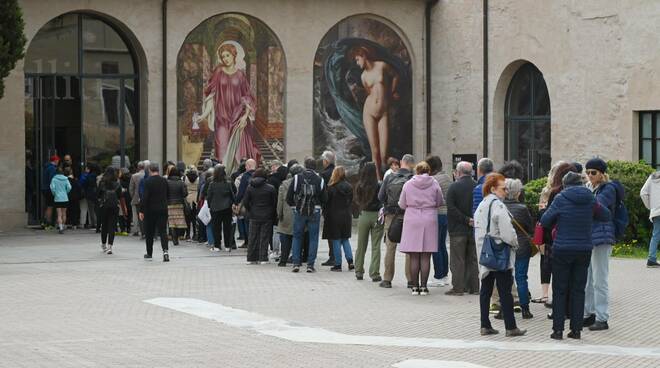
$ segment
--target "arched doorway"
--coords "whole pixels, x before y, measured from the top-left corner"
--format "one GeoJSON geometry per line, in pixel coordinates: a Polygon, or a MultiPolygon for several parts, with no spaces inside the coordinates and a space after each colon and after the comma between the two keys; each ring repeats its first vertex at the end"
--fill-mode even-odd
{"type": "Polygon", "coordinates": [[[529,180],[538,178],[546,175],[551,165],[551,117],[549,96],[545,81],[541,72],[532,63],[526,63],[520,67],[513,77],[508,87],[505,104],[506,150],[505,155],[507,160],[518,160],[525,169],[525,179],[529,180]]]}
{"type": "Polygon", "coordinates": [[[189,165],[200,165],[204,159],[214,158],[224,163],[229,171],[233,171],[243,158],[251,158],[266,164],[274,160],[284,160],[284,150],[286,63],[285,55],[278,37],[264,22],[252,16],[239,13],[225,13],[210,17],[201,23],[189,33],[179,51],[177,59],[177,114],[179,138],[178,157],[189,165]]]}
{"type": "Polygon", "coordinates": [[[337,162],[346,168],[348,176],[354,176],[365,162],[374,162],[379,168],[379,177],[386,169],[387,157],[401,158],[403,154],[412,152],[413,146],[412,132],[413,128],[412,59],[403,36],[396,31],[394,25],[379,17],[365,14],[348,17],[335,24],[322,38],[316,51],[313,67],[313,88],[314,154],[319,155],[325,150],[333,150],[336,154],[337,162]]]}
{"type": "Polygon", "coordinates": [[[77,179],[84,171],[86,163],[95,163],[100,169],[112,164],[114,159],[115,166],[128,167],[139,158],[139,76],[135,53],[127,39],[116,27],[98,15],[77,12],[64,14],[53,19],[41,28],[32,40],[26,54],[24,65],[25,76],[26,168],[26,206],[30,224],[38,223],[45,207],[44,199],[41,193],[48,190],[47,178],[42,177],[43,169],[51,156],[56,155],[63,159],[68,154],[72,162],[67,164],[77,179]]]}

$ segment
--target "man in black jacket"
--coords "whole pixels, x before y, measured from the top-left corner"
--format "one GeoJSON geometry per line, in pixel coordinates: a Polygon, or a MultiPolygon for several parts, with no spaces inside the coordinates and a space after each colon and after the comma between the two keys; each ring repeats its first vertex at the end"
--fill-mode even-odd
{"type": "Polygon", "coordinates": [[[452,275],[452,289],[444,293],[448,295],[459,296],[467,291],[471,294],[479,294],[478,264],[474,234],[474,221],[472,217],[472,201],[473,193],[476,183],[472,177],[472,164],[464,161],[458,163],[456,167],[456,181],[449,186],[446,199],[448,215],[448,231],[450,238],[450,268],[452,275]]]}
{"type": "MultiPolygon", "coordinates": [[[[331,177],[335,167],[335,156],[334,152],[327,150],[322,153],[321,158],[323,165],[323,169],[320,173],[320,175],[323,179],[326,185],[330,182],[331,177]]],[[[329,258],[326,262],[322,263],[322,266],[333,266],[335,265],[333,248],[331,239],[327,239],[329,251],[328,254],[329,258]]],[[[324,225],[325,227],[325,220],[324,225]]]]}
{"type": "Polygon", "coordinates": [[[287,202],[290,206],[295,207],[294,216],[292,255],[294,267],[292,272],[298,272],[301,265],[301,250],[303,242],[305,226],[307,227],[309,235],[309,247],[307,265],[307,272],[311,273],[315,272],[314,264],[316,259],[318,247],[321,205],[325,203],[327,198],[327,194],[325,190],[325,181],[314,170],[316,164],[313,158],[307,158],[305,161],[305,171],[295,176],[293,181],[289,187],[287,194],[287,202]]]}
{"type": "Polygon", "coordinates": [[[276,218],[277,194],[273,186],[267,183],[265,170],[260,168],[254,171],[253,175],[244,197],[242,203],[246,210],[249,221],[249,229],[248,233],[249,239],[247,257],[248,264],[264,263],[268,263],[268,248],[272,238],[273,230],[273,224],[276,218]]]}
{"type": "Polygon", "coordinates": [[[163,262],[169,262],[168,247],[168,239],[166,226],[168,218],[168,183],[166,179],[159,175],[159,167],[157,163],[151,163],[149,167],[149,176],[144,182],[144,193],[141,199],[140,206],[140,218],[144,223],[146,239],[146,249],[147,253],[144,256],[145,260],[151,260],[152,258],[154,236],[157,229],[160,238],[163,253],[163,262]]]}

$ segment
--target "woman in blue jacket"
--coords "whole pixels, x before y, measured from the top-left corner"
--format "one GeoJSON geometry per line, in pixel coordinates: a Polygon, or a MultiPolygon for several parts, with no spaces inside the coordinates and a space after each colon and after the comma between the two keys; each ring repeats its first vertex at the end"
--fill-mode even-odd
{"type": "Polygon", "coordinates": [[[552,269],[553,273],[552,287],[553,293],[553,331],[551,338],[558,340],[562,340],[567,306],[566,298],[569,298],[570,318],[570,329],[569,338],[580,339],[583,322],[585,290],[589,265],[593,248],[591,231],[593,220],[606,221],[610,218],[610,211],[598,203],[589,189],[584,187],[581,174],[569,171],[562,179],[564,189],[559,193],[540,219],[543,228],[552,228],[556,226],[556,236],[553,243],[552,269]]]}
{"type": "Polygon", "coordinates": [[[68,194],[72,188],[68,178],[63,175],[63,171],[61,167],[57,167],[56,175],[51,179],[50,188],[54,198],[54,206],[57,211],[57,224],[59,233],[63,234],[66,221],[66,212],[69,202],[68,194]]]}
{"type": "MultiPolygon", "coordinates": [[[[592,228],[592,243],[594,247],[588,274],[585,295],[584,325],[592,331],[607,330],[609,327],[607,322],[609,318],[609,291],[608,287],[609,259],[615,239],[615,229],[613,221],[610,219],[606,221],[594,221],[592,228]]],[[[589,179],[588,188],[592,190],[598,202],[613,213],[617,198],[617,191],[615,187],[610,181],[607,172],[607,163],[599,158],[593,158],[586,163],[586,172],[589,179]]]]}

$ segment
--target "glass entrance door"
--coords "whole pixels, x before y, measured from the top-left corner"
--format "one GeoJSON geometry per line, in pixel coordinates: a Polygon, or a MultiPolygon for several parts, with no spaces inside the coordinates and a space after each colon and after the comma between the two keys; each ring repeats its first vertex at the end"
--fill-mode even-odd
{"type": "Polygon", "coordinates": [[[72,169],[77,177],[80,173],[81,143],[81,113],[80,78],[73,76],[51,76],[43,76],[27,77],[25,81],[26,88],[25,95],[26,113],[25,117],[26,129],[26,195],[25,202],[30,226],[38,224],[45,205],[43,193],[50,190],[46,181],[43,177],[44,168],[49,162],[50,157],[56,155],[63,159],[65,155],[71,156],[73,163],[72,169]]]}

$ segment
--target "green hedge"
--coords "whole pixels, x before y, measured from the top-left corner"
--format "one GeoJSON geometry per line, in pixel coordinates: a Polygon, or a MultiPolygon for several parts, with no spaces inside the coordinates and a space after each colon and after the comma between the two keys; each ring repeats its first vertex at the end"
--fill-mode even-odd
{"type": "MultiPolygon", "coordinates": [[[[626,244],[633,244],[645,247],[648,243],[651,235],[652,225],[648,219],[648,211],[643,204],[639,196],[641,188],[650,174],[654,172],[653,168],[644,162],[608,161],[608,172],[612,180],[617,180],[621,182],[625,188],[625,204],[629,214],[629,225],[623,243],[626,244]]],[[[528,182],[525,186],[525,201],[530,211],[534,216],[538,216],[538,203],[541,191],[546,184],[548,178],[542,178],[528,182]]]]}

